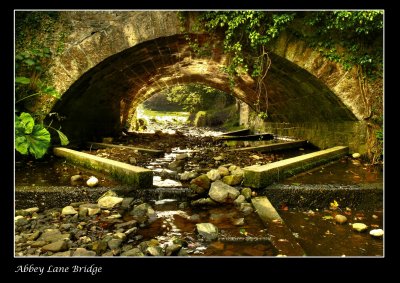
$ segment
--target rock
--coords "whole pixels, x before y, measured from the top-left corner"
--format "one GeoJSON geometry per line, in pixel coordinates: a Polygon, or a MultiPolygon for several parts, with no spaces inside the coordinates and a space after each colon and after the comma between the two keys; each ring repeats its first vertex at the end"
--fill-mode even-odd
{"type": "Polygon", "coordinates": [[[252,213],[254,210],[252,204],[248,203],[241,203],[239,208],[240,210],[241,211],[242,211],[244,215],[248,215],[252,213]]]}
{"type": "Polygon", "coordinates": [[[196,178],[198,175],[198,173],[194,171],[189,171],[191,172],[186,171],[185,172],[179,175],[179,179],[182,181],[186,181],[196,178]]]}
{"type": "Polygon", "coordinates": [[[63,208],[61,214],[64,215],[73,215],[78,214],[78,210],[77,212],[72,206],[67,206],[63,208]]]}
{"type": "Polygon", "coordinates": [[[227,168],[223,166],[219,166],[218,169],[218,171],[221,177],[228,176],[230,172],[229,172],[228,168],[227,168]]]}
{"type": "Polygon", "coordinates": [[[39,207],[34,207],[30,208],[24,209],[24,211],[30,214],[32,214],[36,212],[39,212],[39,207]]]}
{"type": "Polygon", "coordinates": [[[101,212],[99,205],[95,204],[83,204],[79,206],[79,211],[80,213],[82,209],[83,210],[87,209],[87,214],[90,216],[98,214],[101,212]]]}
{"type": "Polygon", "coordinates": [[[59,257],[70,257],[71,255],[71,251],[67,250],[69,251],[59,252],[57,252],[50,256],[59,257]]]}
{"type": "Polygon", "coordinates": [[[231,172],[231,175],[235,175],[244,176],[244,171],[239,167],[237,168],[231,172]]]}
{"type": "Polygon", "coordinates": [[[189,156],[187,153],[182,153],[184,154],[177,154],[176,156],[176,160],[184,160],[190,157],[189,156]]]}
{"type": "Polygon", "coordinates": [[[120,247],[123,241],[122,239],[112,239],[107,242],[109,248],[113,250],[114,249],[116,249],[120,247]]]}
{"type": "Polygon", "coordinates": [[[374,229],[370,231],[369,234],[374,237],[382,237],[384,235],[384,231],[381,229],[374,229]]]}
{"type": "Polygon", "coordinates": [[[224,156],[220,155],[219,156],[212,158],[216,161],[220,161],[224,160],[224,156]]]}
{"type": "Polygon", "coordinates": [[[210,188],[210,184],[211,184],[210,180],[206,174],[203,174],[198,177],[194,179],[190,182],[190,184],[194,184],[206,190],[208,190],[210,188]]]}
{"type": "Polygon", "coordinates": [[[17,219],[21,219],[25,216],[31,215],[30,214],[30,213],[24,210],[16,210],[15,213],[15,222],[17,219]]]}
{"type": "Polygon", "coordinates": [[[237,218],[239,219],[234,219],[232,220],[232,224],[236,226],[240,226],[245,224],[244,219],[245,218],[237,218]]]}
{"type": "Polygon", "coordinates": [[[179,207],[179,209],[183,210],[189,207],[189,206],[188,202],[181,202],[178,207],[179,207]]]}
{"type": "Polygon", "coordinates": [[[241,203],[245,203],[246,201],[245,197],[243,195],[239,195],[234,201],[235,206],[236,205],[240,205],[241,203]]]}
{"type": "Polygon", "coordinates": [[[102,198],[107,196],[111,196],[118,197],[117,193],[112,190],[108,190],[108,191],[102,194],[97,200],[98,201],[102,198]]]}
{"type": "Polygon", "coordinates": [[[98,255],[102,254],[103,253],[107,250],[107,246],[108,246],[107,242],[102,240],[99,240],[94,242],[93,241],[91,249],[98,255]]]}
{"type": "Polygon", "coordinates": [[[360,158],[361,156],[361,154],[359,153],[353,153],[352,156],[354,159],[360,158]]]}
{"type": "Polygon", "coordinates": [[[245,198],[247,200],[251,199],[252,195],[252,190],[249,188],[243,188],[241,191],[241,193],[245,198]]]}
{"type": "Polygon", "coordinates": [[[214,225],[211,223],[200,223],[196,224],[196,227],[198,234],[202,236],[205,240],[210,241],[214,240],[218,238],[218,228],[214,225]]]}
{"type": "Polygon", "coordinates": [[[82,248],[77,248],[74,252],[72,256],[96,256],[96,252],[87,250],[88,249],[82,248]]]}
{"type": "Polygon", "coordinates": [[[39,241],[35,241],[31,242],[30,246],[34,248],[36,248],[40,247],[45,246],[48,242],[41,240],[37,240],[39,241]]]}
{"type": "Polygon", "coordinates": [[[187,249],[183,248],[181,248],[178,253],[178,256],[189,256],[188,251],[187,253],[187,249]]]}
{"type": "Polygon", "coordinates": [[[212,181],[220,180],[221,178],[221,176],[218,170],[214,169],[211,170],[207,172],[207,177],[212,181]]]}
{"type": "Polygon", "coordinates": [[[56,229],[47,229],[38,239],[39,241],[54,242],[62,240],[69,240],[71,236],[71,234],[67,233],[66,234],[62,234],[60,230],[56,229]]]}
{"type": "Polygon", "coordinates": [[[137,163],[137,162],[136,158],[132,157],[129,157],[129,164],[134,165],[138,164],[137,163]]]}
{"type": "Polygon", "coordinates": [[[131,249],[122,253],[121,256],[144,256],[144,255],[140,249],[138,248],[135,248],[131,249]]]}
{"type": "Polygon", "coordinates": [[[137,234],[135,233],[139,230],[138,229],[137,227],[132,227],[134,228],[131,228],[124,232],[127,236],[128,235],[133,234],[131,235],[137,234]]]}
{"type": "Polygon", "coordinates": [[[167,245],[166,252],[166,256],[173,256],[177,255],[182,247],[182,245],[178,244],[172,244],[168,246],[167,245]]]}
{"type": "Polygon", "coordinates": [[[222,180],[225,184],[232,186],[239,185],[243,180],[243,176],[239,175],[227,175],[229,176],[224,176],[222,180]]]}
{"type": "Polygon", "coordinates": [[[68,249],[68,245],[66,241],[62,240],[60,240],[46,245],[42,247],[43,252],[44,251],[48,251],[55,252],[64,251],[68,249]]]}
{"type": "Polygon", "coordinates": [[[61,224],[59,228],[62,230],[67,231],[74,227],[74,224],[70,223],[63,223],[65,224],[61,224]]]}
{"type": "Polygon", "coordinates": [[[121,229],[119,228],[125,229],[129,229],[136,226],[137,225],[137,221],[135,220],[131,220],[123,223],[114,224],[116,225],[114,227],[117,229],[121,229]]]}
{"type": "Polygon", "coordinates": [[[238,168],[239,168],[239,167],[235,165],[231,165],[228,169],[231,173],[232,172],[238,168]]]}
{"type": "Polygon", "coordinates": [[[219,204],[210,198],[200,198],[200,199],[192,201],[191,204],[193,206],[215,206],[219,204]]]}
{"type": "Polygon", "coordinates": [[[134,201],[134,198],[132,197],[127,197],[123,198],[123,200],[121,204],[121,208],[124,209],[130,209],[134,201]]]}
{"type": "Polygon", "coordinates": [[[123,199],[124,198],[112,196],[106,196],[98,200],[98,205],[101,207],[99,208],[110,209],[121,203],[122,203],[123,199]]]}
{"type": "Polygon", "coordinates": [[[343,215],[337,214],[334,219],[335,219],[336,222],[340,224],[343,224],[347,222],[347,217],[343,215]]]}
{"type": "Polygon", "coordinates": [[[126,235],[125,233],[117,232],[113,235],[113,238],[117,239],[121,239],[123,241],[125,240],[127,236],[126,235]]]}
{"type": "Polygon", "coordinates": [[[353,223],[352,226],[353,230],[355,230],[359,232],[361,232],[365,231],[368,227],[366,224],[362,223],[353,223]]]}
{"type": "Polygon", "coordinates": [[[213,183],[212,184],[209,193],[210,198],[214,200],[215,201],[222,203],[231,203],[238,197],[240,193],[237,189],[230,186],[219,180],[213,183]]]}
{"type": "Polygon", "coordinates": [[[80,175],[72,175],[70,179],[71,185],[76,185],[80,184],[83,180],[83,177],[80,175]]]}
{"type": "Polygon", "coordinates": [[[41,231],[37,230],[31,234],[28,238],[27,240],[32,241],[36,241],[34,240],[38,239],[41,234],[41,231]]]}
{"type": "Polygon", "coordinates": [[[134,209],[129,214],[137,217],[144,217],[142,216],[152,217],[155,215],[155,211],[153,209],[150,204],[145,203],[138,205],[134,206],[134,209]]]}
{"type": "Polygon", "coordinates": [[[149,246],[146,250],[146,254],[153,256],[163,256],[163,252],[161,247],[157,246],[149,246]]]}
{"type": "Polygon", "coordinates": [[[183,160],[176,160],[172,162],[168,165],[168,169],[179,172],[182,171],[183,171],[183,169],[185,165],[185,161],[183,160]]]}
{"type": "Polygon", "coordinates": [[[92,187],[96,186],[99,182],[99,181],[96,177],[92,176],[87,180],[86,184],[90,187],[92,187]]]}

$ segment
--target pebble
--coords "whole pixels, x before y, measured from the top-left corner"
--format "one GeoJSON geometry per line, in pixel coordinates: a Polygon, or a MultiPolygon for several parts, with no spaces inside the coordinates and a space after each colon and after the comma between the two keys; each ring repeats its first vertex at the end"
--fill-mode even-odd
{"type": "Polygon", "coordinates": [[[336,222],[340,224],[343,224],[347,222],[347,217],[343,215],[337,214],[334,219],[335,219],[336,222]]]}
{"type": "Polygon", "coordinates": [[[361,154],[360,156],[360,153],[353,153],[352,156],[354,159],[360,158],[361,154]]]}
{"type": "Polygon", "coordinates": [[[361,232],[365,231],[368,227],[366,224],[362,223],[353,223],[352,226],[353,230],[355,230],[359,232],[361,232]]]}
{"type": "Polygon", "coordinates": [[[90,187],[92,187],[96,186],[99,182],[99,181],[96,177],[92,176],[87,180],[86,184],[90,187]]]}
{"type": "Polygon", "coordinates": [[[61,214],[64,215],[73,215],[78,214],[78,210],[77,212],[72,206],[67,206],[63,208],[61,214]]]}
{"type": "Polygon", "coordinates": [[[374,229],[370,231],[369,234],[374,237],[382,237],[384,235],[384,231],[381,229],[374,229]]]}

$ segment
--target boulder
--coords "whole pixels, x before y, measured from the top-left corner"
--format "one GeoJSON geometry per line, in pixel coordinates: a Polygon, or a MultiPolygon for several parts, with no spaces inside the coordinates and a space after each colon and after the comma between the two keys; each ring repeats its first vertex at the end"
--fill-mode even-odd
{"type": "Polygon", "coordinates": [[[213,183],[212,184],[209,193],[210,198],[220,203],[233,203],[234,200],[238,197],[240,193],[237,189],[226,184],[219,180],[213,183]]]}
{"type": "Polygon", "coordinates": [[[202,236],[205,240],[210,241],[214,240],[218,238],[218,229],[216,226],[211,223],[198,223],[197,225],[196,223],[196,228],[199,235],[202,236]]]}

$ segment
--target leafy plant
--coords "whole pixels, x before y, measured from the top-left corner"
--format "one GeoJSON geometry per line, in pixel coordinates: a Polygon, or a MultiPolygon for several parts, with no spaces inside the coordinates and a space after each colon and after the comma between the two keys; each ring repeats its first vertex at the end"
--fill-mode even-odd
{"type": "MultiPolygon", "coordinates": [[[[19,152],[24,155],[32,154],[36,159],[42,158],[47,151],[51,143],[51,136],[48,130],[41,124],[36,124],[32,116],[29,113],[23,112],[18,116],[15,116],[15,149],[19,152]]],[[[58,133],[62,145],[67,145],[69,142],[67,137],[60,131],[49,126],[48,127],[54,130],[58,133]]]]}

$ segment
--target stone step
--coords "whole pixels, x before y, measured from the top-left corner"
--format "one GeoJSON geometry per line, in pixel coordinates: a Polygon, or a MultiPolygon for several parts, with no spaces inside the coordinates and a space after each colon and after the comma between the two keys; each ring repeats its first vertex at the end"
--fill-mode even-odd
{"type": "Polygon", "coordinates": [[[256,197],[251,200],[256,212],[259,216],[267,228],[268,234],[271,235],[270,241],[278,251],[280,255],[293,256],[304,256],[305,252],[282,219],[276,210],[269,201],[267,197],[256,197]]]}
{"type": "Polygon", "coordinates": [[[53,149],[54,155],[65,158],[69,162],[86,168],[95,170],[109,174],[116,179],[123,183],[128,184],[134,188],[138,188],[142,189],[147,188],[151,188],[153,184],[153,173],[151,170],[144,168],[135,166],[125,163],[96,156],[62,147],[56,147],[53,149]]]}
{"type": "Polygon", "coordinates": [[[88,146],[93,149],[104,148],[120,148],[136,150],[136,151],[149,154],[151,155],[160,156],[164,154],[164,151],[155,149],[151,149],[141,148],[129,146],[121,145],[117,145],[113,144],[105,143],[87,142],[88,146]]]}
{"type": "Polygon", "coordinates": [[[284,179],[285,178],[310,169],[337,159],[348,154],[349,148],[346,146],[338,146],[331,148],[311,153],[263,165],[254,165],[243,168],[244,174],[244,178],[243,185],[255,188],[263,188],[273,183],[284,179]]]}
{"type": "Polygon", "coordinates": [[[300,140],[302,141],[285,142],[281,143],[277,143],[266,145],[251,147],[238,148],[229,150],[230,151],[246,151],[265,152],[270,152],[282,150],[286,149],[290,149],[302,147],[307,145],[308,142],[305,140],[300,140]]]}

